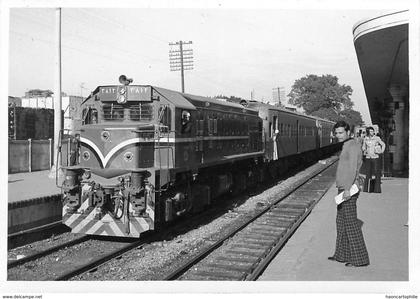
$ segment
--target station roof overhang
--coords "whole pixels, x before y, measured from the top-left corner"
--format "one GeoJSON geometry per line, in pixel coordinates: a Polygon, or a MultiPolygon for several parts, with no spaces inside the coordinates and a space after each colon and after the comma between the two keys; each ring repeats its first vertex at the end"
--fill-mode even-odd
{"type": "Polygon", "coordinates": [[[375,111],[378,106],[375,102],[392,102],[392,97],[388,89],[393,85],[403,86],[408,89],[409,85],[408,54],[408,10],[383,15],[358,22],[353,28],[353,35],[356,52],[364,86],[372,121],[372,123],[378,123],[380,116],[380,111],[375,111]]]}

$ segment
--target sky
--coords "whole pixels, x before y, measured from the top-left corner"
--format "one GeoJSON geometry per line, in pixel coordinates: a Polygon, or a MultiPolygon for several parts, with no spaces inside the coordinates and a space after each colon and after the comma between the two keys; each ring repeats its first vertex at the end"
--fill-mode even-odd
{"type": "MultiPolygon", "coordinates": [[[[352,99],[355,104],[354,109],[360,111],[365,123],[371,123],[367,103],[353,42],[352,28],[359,21],[395,10],[387,4],[361,9],[361,5],[346,7],[322,5],[323,1],[310,1],[321,5],[299,6],[295,5],[259,7],[249,6],[195,6],[179,8],[161,7],[144,8],[62,7],[62,90],[69,95],[79,95],[86,96],[99,85],[118,84],[119,75],[124,74],[133,79],[133,84],[153,85],[181,91],[181,72],[171,72],[169,66],[169,51],[178,49],[168,44],[177,41],[193,41],[186,48],[193,49],[194,69],[185,71],[185,92],[205,96],[227,95],[250,99],[252,91],[256,100],[272,101],[273,88],[284,87],[287,96],[295,80],[310,74],[320,75],[329,74],[337,76],[340,83],[353,87],[352,99]]],[[[9,10],[9,96],[21,97],[30,89],[54,89],[54,56],[56,52],[55,24],[56,20],[55,7],[17,7],[9,10]]]]}

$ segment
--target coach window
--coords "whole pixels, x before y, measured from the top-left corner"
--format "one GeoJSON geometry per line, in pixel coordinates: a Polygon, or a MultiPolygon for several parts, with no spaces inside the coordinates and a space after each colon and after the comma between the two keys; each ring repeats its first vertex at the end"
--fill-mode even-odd
{"type": "Polygon", "coordinates": [[[214,134],[217,135],[218,131],[218,127],[217,120],[218,116],[216,115],[214,115],[214,120],[213,118],[214,125],[213,123],[214,134]]]}

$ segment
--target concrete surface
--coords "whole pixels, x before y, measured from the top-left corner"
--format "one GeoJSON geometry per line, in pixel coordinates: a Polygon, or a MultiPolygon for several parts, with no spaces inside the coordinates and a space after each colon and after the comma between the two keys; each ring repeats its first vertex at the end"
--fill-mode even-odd
{"type": "Polygon", "coordinates": [[[8,201],[9,203],[47,196],[51,195],[60,194],[61,190],[56,185],[55,179],[49,178],[50,170],[43,170],[45,171],[28,172],[24,173],[8,174],[8,201]]]}
{"type": "Polygon", "coordinates": [[[362,229],[370,258],[370,265],[366,267],[350,268],[341,263],[326,260],[334,253],[336,237],[336,205],[333,198],[336,194],[336,189],[333,185],[286,244],[259,279],[261,281],[407,281],[409,272],[408,263],[408,206],[408,179],[394,178],[384,178],[382,182],[382,194],[368,193],[362,193],[359,197],[357,205],[358,209],[358,218],[364,222],[362,229]]]}
{"type": "Polygon", "coordinates": [[[50,170],[36,172],[11,174],[8,175],[8,233],[9,235],[61,220],[62,209],[61,194],[61,190],[56,185],[55,179],[49,178],[50,170]]]}

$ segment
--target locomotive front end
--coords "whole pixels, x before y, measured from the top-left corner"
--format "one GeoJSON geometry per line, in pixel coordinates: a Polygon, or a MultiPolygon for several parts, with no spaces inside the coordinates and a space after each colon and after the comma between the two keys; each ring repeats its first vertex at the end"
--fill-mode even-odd
{"type": "Polygon", "coordinates": [[[63,194],[63,223],[71,228],[73,233],[130,237],[139,237],[141,233],[155,228],[155,177],[154,148],[155,140],[161,138],[162,129],[158,124],[159,99],[155,96],[151,86],[143,86],[123,84],[119,86],[100,86],[82,104],[83,113],[78,152],[78,164],[62,168],[65,172],[62,188],[63,194]]]}

